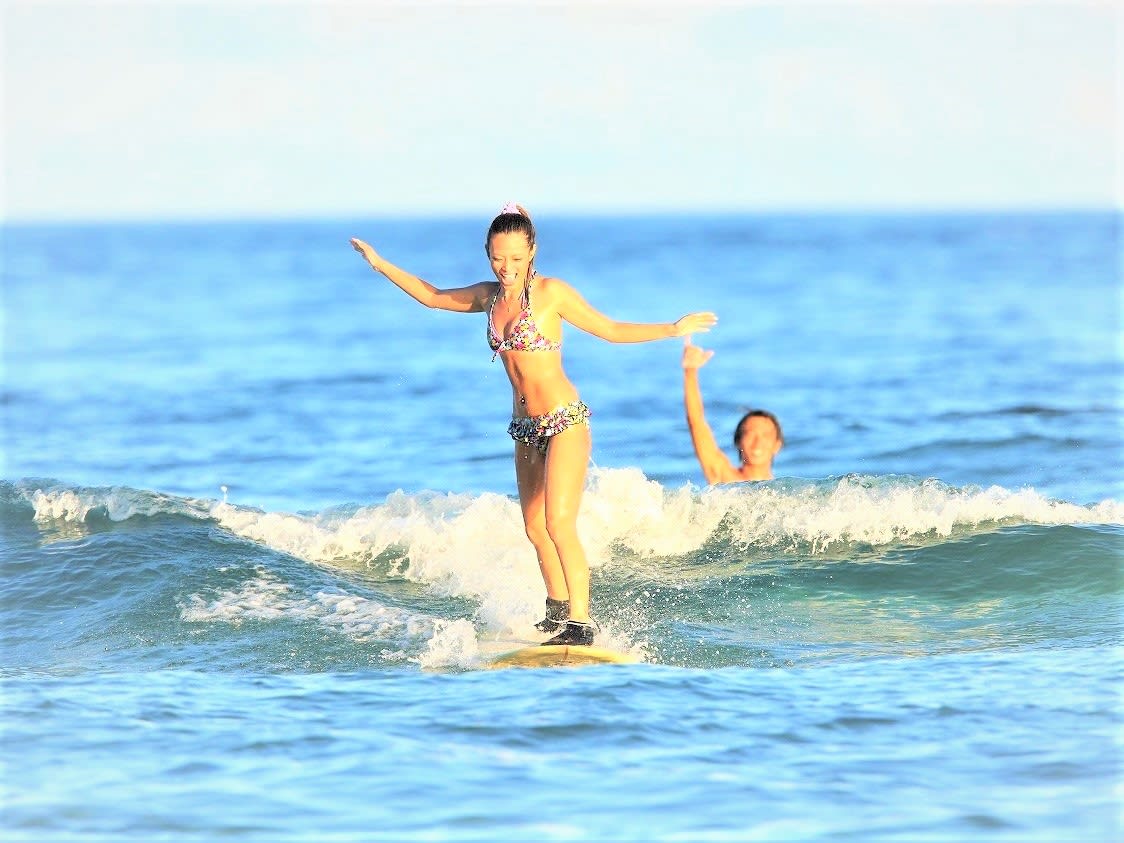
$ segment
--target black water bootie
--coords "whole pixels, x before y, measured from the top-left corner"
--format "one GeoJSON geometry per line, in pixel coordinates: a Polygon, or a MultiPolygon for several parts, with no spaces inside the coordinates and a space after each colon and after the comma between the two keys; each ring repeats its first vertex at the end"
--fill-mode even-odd
{"type": "Polygon", "coordinates": [[[536,629],[542,632],[553,632],[559,629],[567,620],[569,616],[569,601],[556,599],[547,597],[546,602],[546,613],[544,619],[535,624],[536,629]]]}
{"type": "Polygon", "coordinates": [[[590,622],[583,622],[568,620],[559,634],[544,642],[542,646],[568,645],[589,646],[593,644],[595,632],[595,626],[590,622]]]}

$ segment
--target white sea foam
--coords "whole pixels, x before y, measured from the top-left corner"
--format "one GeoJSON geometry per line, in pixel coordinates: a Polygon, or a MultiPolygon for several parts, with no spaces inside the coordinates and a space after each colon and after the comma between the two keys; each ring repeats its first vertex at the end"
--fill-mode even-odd
{"type": "Polygon", "coordinates": [[[992,524],[1124,524],[1124,506],[1109,500],[1091,508],[1047,499],[1031,489],[1012,491],[996,486],[985,489],[957,489],[937,481],[849,476],[830,484],[807,485],[797,489],[767,485],[747,488],[728,487],[716,493],[727,497],[733,538],[748,545],[796,546],[806,544],[816,553],[852,542],[878,546],[930,537],[949,537],[958,529],[968,530],[992,524]]]}
{"type": "Polygon", "coordinates": [[[518,503],[495,494],[410,497],[400,493],[390,496],[384,505],[364,508],[348,516],[333,513],[311,516],[259,512],[216,503],[211,514],[227,530],[283,552],[322,565],[361,560],[369,562],[388,550],[399,549],[409,562],[396,571],[411,580],[428,583],[437,594],[474,596],[481,601],[479,617],[487,627],[508,627],[513,617],[530,617],[541,603],[541,587],[534,552],[525,538],[518,503]]]}
{"type": "MultiPolygon", "coordinates": [[[[534,552],[525,536],[519,506],[512,497],[494,494],[391,494],[383,503],[348,512],[333,510],[313,515],[267,512],[218,501],[204,502],[127,489],[82,490],[59,488],[26,492],[39,521],[83,522],[95,510],[116,521],[167,512],[214,521],[230,533],[313,564],[340,570],[392,559],[392,573],[428,587],[436,594],[470,598],[478,604],[474,622],[449,622],[344,593],[294,594],[289,586],[264,572],[238,589],[212,596],[192,595],[182,609],[184,620],[239,623],[250,618],[316,620],[358,640],[398,641],[401,655],[422,651],[423,666],[466,665],[480,658],[478,637],[532,637],[531,624],[541,616],[543,591],[534,552]]],[[[712,488],[665,488],[636,469],[594,469],[583,501],[579,527],[593,568],[630,564],[626,557],[658,559],[692,554],[724,530],[722,541],[786,551],[824,553],[856,544],[879,546],[947,537],[994,524],[1124,524],[1124,506],[1112,500],[1089,507],[1048,499],[1033,490],[955,488],[936,481],[911,478],[854,476],[820,481],[788,480],[712,488]]],[[[601,638],[612,646],[634,647],[627,637],[607,628],[601,638]]]]}
{"type": "Polygon", "coordinates": [[[417,660],[422,668],[468,667],[476,665],[481,659],[476,628],[468,621],[463,618],[450,621],[440,620],[435,623],[432,636],[428,640],[425,650],[417,660]]]}
{"type": "Polygon", "coordinates": [[[57,521],[83,523],[93,514],[100,514],[113,521],[125,521],[133,517],[150,517],[161,514],[185,515],[191,517],[206,517],[210,507],[209,503],[195,499],[178,497],[161,493],[123,487],[101,488],[75,488],[56,487],[48,489],[30,488],[24,492],[34,509],[34,517],[37,522],[57,521]]]}
{"type": "MultiPolygon", "coordinates": [[[[773,547],[810,546],[813,552],[855,542],[878,546],[922,537],[941,537],[989,524],[1124,524],[1124,504],[1110,499],[1090,507],[1046,498],[1033,489],[957,488],[931,479],[855,476],[820,481],[780,480],[773,483],[667,489],[635,469],[593,469],[583,502],[578,525],[593,569],[606,564],[621,547],[643,558],[696,552],[723,524],[735,542],[773,547]]],[[[412,580],[429,583],[438,593],[490,597],[502,581],[507,600],[538,602],[539,580],[533,551],[525,537],[518,503],[511,497],[494,494],[392,494],[383,502],[348,514],[331,510],[314,516],[264,511],[216,501],[208,502],[122,488],[80,489],[26,490],[38,521],[84,522],[95,511],[115,521],[164,513],[211,519],[234,534],[313,563],[367,563],[388,552],[401,556],[397,572],[412,580]]],[[[482,606],[482,616],[508,616],[513,606],[482,606]]]]}
{"type": "Polygon", "coordinates": [[[319,592],[310,596],[295,594],[291,586],[268,571],[260,569],[254,578],[238,587],[207,596],[192,594],[180,606],[181,620],[194,623],[228,623],[236,626],[251,620],[313,622],[338,630],[342,634],[359,643],[374,641],[390,642],[394,649],[383,649],[382,655],[385,660],[412,660],[425,667],[469,666],[479,660],[475,627],[467,620],[451,621],[393,606],[388,606],[371,599],[341,592],[319,592]],[[406,654],[421,649],[421,657],[411,658],[406,654]]]}
{"type": "MultiPolygon", "coordinates": [[[[940,536],[993,523],[1121,523],[1123,513],[1114,501],[1090,508],[1046,499],[1032,490],[956,489],[935,481],[853,476],[831,481],[781,481],[771,484],[667,490],[635,469],[599,469],[592,472],[579,525],[593,569],[612,563],[622,547],[642,558],[684,555],[700,549],[724,522],[729,540],[751,546],[811,548],[813,554],[856,542],[876,546],[940,536]]],[[[422,660],[428,666],[466,663],[477,657],[474,635],[531,636],[531,624],[540,616],[543,593],[534,553],[525,537],[517,502],[496,494],[410,496],[397,492],[381,505],[363,508],[347,516],[335,513],[307,516],[246,510],[219,502],[210,514],[231,532],[323,566],[368,561],[395,547],[402,555],[397,573],[445,595],[470,597],[477,602],[476,626],[435,627],[422,660]]],[[[632,643],[610,629],[601,638],[627,648],[632,643]]]]}
{"type": "Polygon", "coordinates": [[[269,620],[286,619],[318,622],[343,629],[356,640],[392,637],[404,632],[412,634],[418,631],[419,617],[414,613],[395,607],[385,606],[369,599],[343,593],[320,592],[308,597],[294,593],[291,586],[262,568],[256,576],[236,589],[225,590],[209,597],[193,593],[181,607],[181,619],[190,622],[206,622],[221,621],[237,625],[249,620],[269,620]]]}

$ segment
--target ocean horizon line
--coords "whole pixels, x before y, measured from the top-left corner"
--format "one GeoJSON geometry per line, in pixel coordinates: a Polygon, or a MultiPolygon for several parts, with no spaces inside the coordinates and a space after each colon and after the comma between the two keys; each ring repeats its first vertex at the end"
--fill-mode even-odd
{"type": "MultiPolygon", "coordinates": [[[[553,219],[714,219],[719,218],[772,219],[922,218],[947,217],[965,218],[1087,216],[1124,215],[1124,206],[1092,205],[977,206],[965,205],[901,206],[754,206],[717,208],[685,207],[636,208],[632,207],[579,209],[570,207],[553,209],[549,206],[529,209],[536,219],[547,217],[553,219]]],[[[357,221],[458,221],[477,220],[489,216],[491,209],[413,209],[391,212],[373,210],[328,212],[315,211],[268,214],[258,212],[236,213],[167,213],[97,216],[77,215],[0,217],[0,227],[13,229],[64,226],[170,225],[259,224],[308,224],[353,223],[357,221]]]]}

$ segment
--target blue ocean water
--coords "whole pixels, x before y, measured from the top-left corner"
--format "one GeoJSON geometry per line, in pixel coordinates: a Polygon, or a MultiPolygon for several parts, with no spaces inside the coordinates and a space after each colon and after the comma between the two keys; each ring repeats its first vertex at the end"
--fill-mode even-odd
{"type": "Polygon", "coordinates": [[[723,443],[745,407],[764,406],[780,416],[788,439],[771,482],[705,488],[685,428],[677,341],[618,347],[568,329],[565,366],[594,412],[592,465],[579,525],[590,555],[601,642],[641,657],[635,666],[484,671],[489,654],[530,633],[544,594],[514,496],[507,381],[484,343],[484,317],[426,311],[365,267],[347,241],[361,235],[389,258],[444,287],[487,279],[481,219],[7,225],[3,229],[3,413],[0,819],[6,840],[386,840],[1115,839],[1121,837],[1121,555],[1124,548],[1124,483],[1121,470],[1121,218],[1115,213],[538,217],[540,270],[573,282],[592,304],[619,319],[669,321],[693,309],[715,310],[720,325],[695,341],[717,353],[701,374],[708,416],[723,443]]]}

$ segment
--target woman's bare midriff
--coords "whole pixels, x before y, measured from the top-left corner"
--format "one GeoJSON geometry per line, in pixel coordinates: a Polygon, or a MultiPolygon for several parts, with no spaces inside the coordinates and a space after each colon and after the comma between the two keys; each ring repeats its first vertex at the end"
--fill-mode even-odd
{"type": "Polygon", "coordinates": [[[561,353],[557,351],[537,351],[533,352],[511,351],[500,355],[513,388],[513,416],[535,416],[542,415],[580,398],[577,389],[567,378],[561,366],[561,353]]]}

